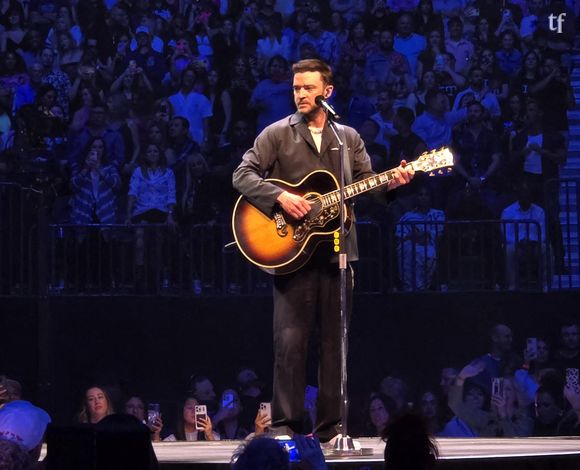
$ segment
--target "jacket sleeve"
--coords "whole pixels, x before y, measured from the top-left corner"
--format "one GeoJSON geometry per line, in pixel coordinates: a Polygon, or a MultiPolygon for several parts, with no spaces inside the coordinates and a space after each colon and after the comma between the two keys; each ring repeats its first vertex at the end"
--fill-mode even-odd
{"type": "Polygon", "coordinates": [[[275,138],[275,127],[267,127],[256,139],[252,148],[243,155],[241,163],[233,174],[233,185],[235,189],[248,198],[250,202],[263,212],[269,215],[273,212],[278,196],[284,191],[274,184],[264,180],[265,176],[275,163],[277,158],[280,142],[275,138]]]}

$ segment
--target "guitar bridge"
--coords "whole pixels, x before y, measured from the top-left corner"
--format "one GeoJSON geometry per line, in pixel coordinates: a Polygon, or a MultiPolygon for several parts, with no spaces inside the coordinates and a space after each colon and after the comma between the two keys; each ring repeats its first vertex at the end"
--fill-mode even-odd
{"type": "Polygon", "coordinates": [[[281,237],[285,237],[288,233],[287,224],[284,217],[282,213],[278,212],[276,212],[273,216],[276,226],[277,234],[281,237]]]}

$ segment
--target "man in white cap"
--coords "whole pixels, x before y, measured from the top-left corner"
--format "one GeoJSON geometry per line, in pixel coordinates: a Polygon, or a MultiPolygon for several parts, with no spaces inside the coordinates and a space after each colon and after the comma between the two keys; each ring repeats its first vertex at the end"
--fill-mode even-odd
{"type": "Polygon", "coordinates": [[[40,455],[43,439],[47,426],[52,420],[46,411],[31,404],[30,402],[22,400],[17,400],[7,403],[0,411],[0,439],[8,440],[16,443],[26,451],[34,461],[37,461],[40,455]]]}

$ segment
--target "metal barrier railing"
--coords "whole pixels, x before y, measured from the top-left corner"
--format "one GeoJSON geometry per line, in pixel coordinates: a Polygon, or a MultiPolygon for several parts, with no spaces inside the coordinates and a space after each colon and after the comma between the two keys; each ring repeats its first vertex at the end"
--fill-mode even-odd
{"type": "Polygon", "coordinates": [[[580,178],[560,178],[547,181],[544,188],[544,197],[548,236],[552,255],[549,259],[552,263],[548,271],[552,274],[553,287],[559,289],[567,289],[578,288],[580,284],[578,277],[580,264],[579,253],[580,189],[580,178]]]}
{"type": "MultiPolygon", "coordinates": [[[[43,192],[12,183],[0,183],[0,295],[22,296],[41,295],[113,294],[222,295],[266,294],[270,292],[271,277],[244,260],[235,247],[224,248],[233,239],[228,225],[193,225],[174,234],[166,225],[94,225],[46,224],[46,213],[42,218],[43,192]]],[[[413,292],[428,290],[477,290],[575,288],[571,278],[576,275],[578,241],[577,236],[579,183],[576,179],[558,180],[563,207],[548,213],[564,213],[561,230],[565,263],[570,269],[567,273],[554,276],[553,228],[546,216],[547,237],[540,234],[537,242],[515,242],[512,248],[506,240],[507,227],[511,224],[516,232],[540,230],[535,221],[460,221],[400,223],[390,229],[373,222],[357,223],[360,259],[356,266],[355,291],[363,293],[379,293],[397,291],[413,292]],[[515,271],[508,271],[515,252],[518,265],[515,271]],[[418,233],[403,242],[404,233],[418,233]]]]}
{"type": "Polygon", "coordinates": [[[0,182],[0,295],[9,296],[33,295],[37,294],[38,280],[38,218],[39,209],[42,202],[42,192],[35,189],[24,187],[16,183],[0,182]]]}
{"type": "Polygon", "coordinates": [[[448,291],[464,291],[522,289],[543,291],[549,287],[546,273],[546,255],[545,240],[540,223],[532,220],[490,220],[486,221],[415,221],[397,223],[390,242],[396,262],[388,264],[393,271],[388,276],[393,282],[390,288],[407,292],[435,290],[448,291]]]}

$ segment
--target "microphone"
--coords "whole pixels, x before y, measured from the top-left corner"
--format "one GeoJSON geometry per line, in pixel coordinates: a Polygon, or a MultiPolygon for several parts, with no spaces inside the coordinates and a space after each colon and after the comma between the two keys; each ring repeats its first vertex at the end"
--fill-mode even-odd
{"type": "Polygon", "coordinates": [[[334,119],[340,119],[340,116],[326,100],[323,95],[318,95],[315,99],[316,104],[320,106],[326,110],[334,119]]]}

